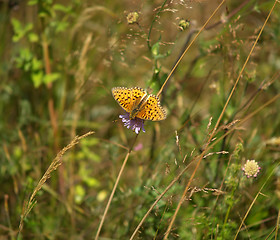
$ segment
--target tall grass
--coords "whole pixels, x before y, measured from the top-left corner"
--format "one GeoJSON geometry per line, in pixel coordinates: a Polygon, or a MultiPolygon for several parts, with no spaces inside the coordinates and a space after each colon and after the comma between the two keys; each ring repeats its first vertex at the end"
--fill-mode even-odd
{"type": "Polygon", "coordinates": [[[278,1],[184,1],[127,2],[57,1],[44,1],[30,0],[26,2],[3,2],[0,6],[1,68],[0,99],[1,157],[0,175],[1,183],[0,237],[6,239],[228,239],[277,239],[279,235],[279,154],[280,138],[279,91],[280,7],[278,1]],[[161,98],[161,104],[168,112],[166,120],[158,122],[145,122],[146,133],[137,134],[124,126],[118,115],[124,113],[111,96],[111,87],[141,87],[161,98]],[[254,159],[261,168],[256,177],[247,177],[244,165],[248,159],[254,159]]]}

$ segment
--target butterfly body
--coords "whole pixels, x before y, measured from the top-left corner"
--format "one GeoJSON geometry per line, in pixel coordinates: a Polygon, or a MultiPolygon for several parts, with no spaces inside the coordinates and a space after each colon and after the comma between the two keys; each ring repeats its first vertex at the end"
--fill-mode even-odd
{"type": "Polygon", "coordinates": [[[158,97],[152,94],[148,95],[144,89],[136,87],[132,88],[118,87],[112,88],[112,95],[122,108],[130,114],[130,119],[141,118],[139,119],[157,121],[163,120],[166,118],[166,114],[165,110],[161,106],[158,97]]]}
{"type": "MultiPolygon", "coordinates": [[[[147,102],[148,96],[146,93],[141,99],[139,103],[136,105],[134,104],[130,113],[130,119],[134,119],[143,108],[146,102],[147,102]]],[[[135,102],[136,104],[136,101],[135,102]]]]}

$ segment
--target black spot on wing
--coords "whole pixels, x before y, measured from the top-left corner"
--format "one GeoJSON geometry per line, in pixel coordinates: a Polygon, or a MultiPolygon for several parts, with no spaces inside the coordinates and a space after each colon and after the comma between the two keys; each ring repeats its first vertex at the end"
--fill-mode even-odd
{"type": "Polygon", "coordinates": [[[116,87],[112,89],[112,94],[115,99],[119,104],[125,111],[130,112],[131,108],[130,109],[131,103],[131,97],[132,89],[124,87],[116,87]]]}

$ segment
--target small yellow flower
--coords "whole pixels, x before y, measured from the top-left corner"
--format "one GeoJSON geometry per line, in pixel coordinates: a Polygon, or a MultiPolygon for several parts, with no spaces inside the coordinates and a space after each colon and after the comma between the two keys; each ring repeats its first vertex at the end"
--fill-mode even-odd
{"type": "Polygon", "coordinates": [[[139,16],[140,15],[136,12],[130,12],[127,16],[127,20],[128,24],[130,24],[137,23],[139,16]]]}
{"type": "Polygon", "coordinates": [[[243,168],[241,169],[243,170],[245,175],[249,178],[250,177],[257,177],[258,173],[259,173],[261,168],[259,167],[258,163],[254,160],[247,160],[243,168]]]}

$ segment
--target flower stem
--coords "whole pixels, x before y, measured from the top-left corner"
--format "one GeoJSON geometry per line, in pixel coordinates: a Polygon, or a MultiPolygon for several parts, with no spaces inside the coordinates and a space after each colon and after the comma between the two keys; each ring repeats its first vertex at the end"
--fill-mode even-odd
{"type": "Polygon", "coordinates": [[[159,10],[152,21],[148,34],[147,41],[148,47],[151,51],[152,46],[151,48],[150,40],[151,42],[150,38],[152,30],[152,28],[157,18],[162,11],[167,1],[168,0],[165,0],[161,6],[159,10]]]}

